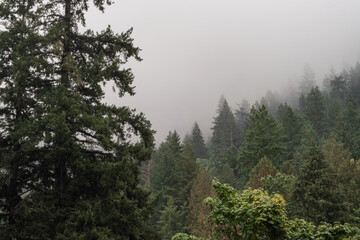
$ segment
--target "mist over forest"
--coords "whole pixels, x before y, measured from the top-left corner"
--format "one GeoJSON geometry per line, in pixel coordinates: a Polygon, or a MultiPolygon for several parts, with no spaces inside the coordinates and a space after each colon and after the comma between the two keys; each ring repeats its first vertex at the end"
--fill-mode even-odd
{"type": "Polygon", "coordinates": [[[236,240],[260,239],[271,240],[317,240],[360,239],[360,30],[360,1],[310,0],[294,1],[282,0],[236,1],[188,0],[178,1],[152,0],[131,1],[85,0],[44,1],[2,0],[0,4],[0,239],[109,240],[236,240]]]}
{"type": "Polygon", "coordinates": [[[314,71],[317,85],[321,88],[324,77],[333,68],[337,73],[354,66],[360,58],[360,33],[358,29],[360,2],[355,0],[344,3],[335,0],[313,1],[309,0],[297,1],[278,0],[272,1],[229,1],[225,3],[209,0],[170,2],[163,0],[148,1],[124,1],[116,3],[102,14],[91,8],[87,14],[87,26],[97,30],[105,29],[109,23],[118,33],[133,27],[134,42],[143,50],[139,53],[143,61],[139,62],[130,61],[127,65],[134,70],[136,93],[135,97],[127,96],[119,102],[109,86],[107,101],[112,104],[126,104],[146,114],[157,132],[155,136],[157,145],[165,139],[169,130],[177,130],[182,137],[189,131],[195,120],[200,124],[206,139],[211,136],[211,128],[221,94],[225,97],[233,109],[245,99],[251,104],[265,96],[268,90],[285,98],[294,91],[299,95],[298,88],[306,67],[314,71]]]}

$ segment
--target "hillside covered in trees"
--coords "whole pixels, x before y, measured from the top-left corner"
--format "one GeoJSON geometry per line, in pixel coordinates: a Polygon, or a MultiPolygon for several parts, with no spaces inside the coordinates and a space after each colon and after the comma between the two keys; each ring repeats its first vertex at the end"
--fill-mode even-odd
{"type": "MultiPolygon", "coordinates": [[[[245,100],[233,110],[224,96],[220,99],[216,115],[213,119],[212,135],[207,142],[202,135],[199,124],[195,122],[189,134],[181,140],[176,131],[170,131],[165,141],[153,152],[152,159],[143,166],[143,175],[147,180],[147,186],[158,200],[156,209],[150,223],[161,233],[164,239],[169,239],[176,233],[181,232],[204,238],[225,239],[250,239],[250,235],[243,233],[242,226],[255,219],[242,219],[244,213],[238,212],[233,220],[229,219],[231,214],[219,215],[222,208],[211,202],[206,206],[203,201],[208,197],[218,196],[220,202],[233,196],[230,190],[225,191],[221,196],[211,185],[211,179],[215,178],[237,189],[237,194],[247,194],[256,201],[255,195],[260,193],[250,189],[261,189],[261,194],[279,194],[283,197],[281,210],[286,216],[288,223],[292,221],[305,221],[302,231],[310,231],[308,228],[321,230],[325,224],[350,224],[348,226],[359,227],[360,195],[360,94],[360,63],[340,73],[330,72],[325,78],[322,86],[317,86],[311,76],[304,77],[295,99],[288,99],[291,105],[269,92],[252,106],[245,100]],[[240,228],[237,233],[232,233],[231,226],[240,228]]],[[[236,203],[232,202],[224,205],[230,211],[235,211],[236,203]]],[[[259,239],[284,239],[276,236],[261,237],[262,232],[259,239]]],[[[263,230],[269,231],[268,226],[264,223],[263,230]]],[[[263,220],[269,224],[274,220],[269,219],[263,220]]],[[[313,237],[289,239],[313,239],[313,237]]],[[[318,237],[314,239],[332,239],[318,237]]]]}

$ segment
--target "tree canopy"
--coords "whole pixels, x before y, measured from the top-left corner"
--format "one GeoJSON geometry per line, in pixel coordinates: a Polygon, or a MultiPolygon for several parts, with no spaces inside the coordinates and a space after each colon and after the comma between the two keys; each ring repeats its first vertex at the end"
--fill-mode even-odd
{"type": "MultiPolygon", "coordinates": [[[[134,95],[133,76],[131,69],[125,68],[124,64],[131,58],[139,60],[139,48],[134,46],[131,36],[132,30],[119,34],[114,33],[110,27],[100,32],[95,32],[91,30],[79,31],[80,25],[85,26],[85,13],[88,9],[88,1],[36,1],[5,0],[0,3],[0,19],[4,26],[0,32],[0,116],[1,135],[0,148],[1,159],[0,164],[0,196],[1,218],[0,235],[5,239],[28,239],[35,235],[38,239],[117,239],[122,238],[141,239],[154,237],[146,224],[150,208],[148,193],[139,186],[138,171],[139,163],[149,158],[153,144],[153,132],[150,128],[150,124],[143,114],[139,114],[125,106],[121,107],[111,106],[103,102],[104,94],[103,85],[112,84],[120,97],[126,94],[134,95]],[[140,140],[136,142],[129,142],[130,136],[138,136],[140,140]]],[[[95,7],[102,11],[111,1],[94,1],[95,7]]]]}

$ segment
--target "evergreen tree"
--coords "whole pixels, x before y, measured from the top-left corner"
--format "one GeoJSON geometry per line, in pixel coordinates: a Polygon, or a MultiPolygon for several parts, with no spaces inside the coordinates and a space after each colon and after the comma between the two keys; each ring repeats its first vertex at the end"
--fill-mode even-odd
{"type": "Polygon", "coordinates": [[[190,191],[194,180],[196,176],[198,171],[198,167],[196,163],[194,152],[189,144],[188,144],[183,147],[183,150],[181,154],[180,162],[179,162],[177,167],[176,168],[176,174],[174,177],[176,181],[177,196],[175,194],[176,200],[179,204],[180,205],[186,202],[190,194],[190,191]]]}
{"type": "Polygon", "coordinates": [[[283,154],[284,150],[283,141],[283,135],[282,130],[273,118],[269,114],[265,106],[257,108],[253,106],[251,112],[247,125],[247,129],[245,133],[245,138],[244,145],[239,155],[237,170],[243,185],[247,182],[250,171],[255,167],[260,159],[266,156],[274,163],[275,167],[280,167],[283,161],[283,154]]]}
{"type": "Polygon", "coordinates": [[[170,196],[165,207],[161,212],[161,216],[159,222],[158,222],[163,239],[169,239],[176,233],[182,231],[181,221],[182,215],[181,210],[174,204],[173,200],[170,196]]]}
{"type": "Polygon", "coordinates": [[[300,145],[296,147],[294,155],[294,159],[292,161],[292,165],[294,168],[296,175],[299,175],[301,167],[303,164],[305,159],[309,158],[310,150],[313,144],[318,142],[317,136],[311,124],[307,123],[306,122],[302,129],[301,134],[301,138],[300,145]]]}
{"type": "Polygon", "coordinates": [[[190,139],[190,142],[195,154],[195,157],[198,158],[207,158],[207,150],[201,131],[197,122],[195,122],[190,139]]]}
{"type": "Polygon", "coordinates": [[[334,174],[324,160],[324,156],[316,142],[312,142],[307,154],[305,156],[305,161],[301,169],[300,174],[296,182],[292,199],[292,202],[295,215],[313,222],[318,225],[323,221],[332,223],[340,219],[339,213],[342,208],[339,197],[337,194],[337,186],[334,181],[334,174]]]}
{"type": "Polygon", "coordinates": [[[214,192],[212,188],[212,185],[210,177],[206,169],[205,168],[201,168],[196,177],[191,189],[191,193],[189,199],[189,209],[190,209],[188,217],[188,227],[191,233],[197,236],[205,238],[210,235],[210,231],[209,227],[205,221],[206,217],[210,212],[209,208],[204,204],[204,199],[210,196],[214,196],[214,192]]]}
{"type": "Polygon", "coordinates": [[[326,107],[326,119],[323,120],[328,126],[329,129],[332,130],[336,127],[337,123],[344,105],[344,102],[338,98],[333,98],[330,96],[326,96],[328,97],[324,98],[326,107]]]}
{"type": "Polygon", "coordinates": [[[314,87],[316,88],[312,88],[306,99],[305,116],[307,120],[311,123],[314,128],[315,131],[321,136],[326,133],[325,114],[325,107],[322,95],[318,87],[314,87]]]}
{"type": "Polygon", "coordinates": [[[284,135],[285,135],[284,141],[286,148],[286,155],[284,159],[289,160],[293,159],[293,155],[295,151],[295,148],[300,144],[301,136],[302,123],[299,117],[293,112],[292,108],[285,103],[286,104],[281,104],[278,109],[278,116],[279,122],[281,126],[284,131],[284,135]]]}
{"type": "Polygon", "coordinates": [[[175,176],[181,157],[182,150],[183,148],[180,142],[180,138],[176,131],[172,132],[169,132],[165,142],[161,143],[158,149],[153,156],[153,166],[151,170],[152,177],[151,180],[151,186],[152,192],[156,194],[160,194],[164,196],[170,196],[174,197],[177,193],[175,176]]]}
{"type": "Polygon", "coordinates": [[[219,107],[217,111],[218,115],[214,120],[214,126],[212,127],[213,133],[211,140],[211,145],[212,155],[216,164],[220,163],[226,150],[233,146],[238,146],[239,141],[239,131],[235,121],[235,119],[231,109],[226,100],[227,99],[222,99],[219,104],[219,107]]]}
{"type": "Polygon", "coordinates": [[[359,186],[360,186],[359,169],[357,169],[354,159],[351,159],[351,155],[349,151],[345,149],[343,144],[337,141],[335,137],[332,134],[329,138],[324,141],[322,148],[324,155],[324,159],[329,165],[335,173],[334,182],[339,186],[337,195],[341,197],[344,204],[344,210],[339,217],[341,216],[341,220],[345,222],[351,222],[352,211],[360,206],[360,191],[359,186]]]}
{"type": "Polygon", "coordinates": [[[153,163],[151,185],[153,193],[158,196],[158,201],[157,212],[154,214],[152,222],[162,234],[168,234],[167,230],[165,231],[161,226],[163,217],[164,218],[168,219],[170,215],[162,216],[169,213],[166,209],[169,200],[171,197],[171,203],[181,214],[175,219],[170,220],[177,222],[177,228],[183,231],[186,231],[186,217],[189,211],[188,206],[188,199],[192,185],[198,170],[194,154],[190,145],[186,144],[185,146],[181,145],[179,136],[175,131],[169,133],[165,142],[161,143],[158,150],[153,154],[153,163]]]}
{"type": "MultiPolygon", "coordinates": [[[[0,235],[5,239],[28,239],[34,237],[41,239],[154,239],[146,224],[149,211],[148,193],[139,187],[138,169],[141,162],[149,157],[153,142],[152,132],[149,128],[150,124],[142,114],[138,114],[126,107],[109,106],[103,102],[104,93],[102,86],[111,81],[121,98],[126,93],[133,95],[133,75],[130,69],[122,68],[129,58],[140,60],[138,55],[139,49],[133,46],[130,30],[119,35],[112,32],[110,27],[98,34],[88,30],[80,33],[79,27],[85,24],[84,14],[88,9],[88,1],[33,1],[5,0],[0,3],[0,19],[5,25],[0,31],[1,96],[0,123],[2,131],[0,144],[1,166],[1,220],[0,235]],[[128,135],[138,135],[142,141],[130,143],[128,135]]],[[[110,1],[94,1],[94,6],[103,11],[105,6],[110,1]]]]}
{"type": "Polygon", "coordinates": [[[357,62],[354,67],[351,68],[349,72],[349,79],[348,83],[351,95],[354,99],[355,102],[357,106],[360,106],[360,63],[358,62],[357,62]]]}
{"type": "Polygon", "coordinates": [[[342,75],[335,75],[331,81],[330,80],[331,90],[330,95],[335,98],[340,98],[338,99],[344,100],[346,95],[347,95],[347,84],[345,80],[342,75]]]}
{"type": "Polygon", "coordinates": [[[354,102],[350,97],[347,101],[346,106],[342,110],[338,119],[336,126],[334,130],[336,138],[341,142],[344,143],[344,147],[347,148],[355,159],[359,158],[360,154],[360,137],[359,139],[360,131],[360,114],[354,102]]]}
{"type": "Polygon", "coordinates": [[[304,94],[302,93],[301,92],[298,102],[298,110],[300,114],[304,114],[305,113],[306,105],[306,98],[304,94]]]}
{"type": "Polygon", "coordinates": [[[242,141],[244,136],[246,124],[246,122],[250,114],[250,105],[247,100],[244,99],[241,104],[242,105],[238,105],[238,107],[235,111],[235,117],[238,127],[239,127],[240,139],[239,138],[240,144],[242,141]]]}
{"type": "Polygon", "coordinates": [[[323,82],[323,89],[322,89],[324,93],[328,94],[330,93],[332,89],[331,85],[331,81],[333,81],[335,79],[336,75],[335,69],[331,66],[331,67],[328,74],[325,75],[323,82]]]}

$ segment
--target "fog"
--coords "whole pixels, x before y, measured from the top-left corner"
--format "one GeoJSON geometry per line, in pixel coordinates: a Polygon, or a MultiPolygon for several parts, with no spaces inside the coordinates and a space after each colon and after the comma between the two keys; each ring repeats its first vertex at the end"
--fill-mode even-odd
{"type": "Polygon", "coordinates": [[[140,62],[131,61],[125,66],[132,68],[135,76],[136,96],[120,98],[109,90],[105,99],[109,104],[127,105],[146,115],[157,132],[156,137],[157,143],[163,141],[169,131],[177,130],[181,137],[192,129],[194,121],[198,122],[205,137],[210,137],[212,122],[222,93],[233,108],[245,98],[252,104],[269,90],[287,94],[289,86],[295,87],[303,72],[304,66],[310,66],[316,74],[316,80],[320,86],[324,76],[332,66],[337,71],[355,64],[360,58],[360,0],[339,1],[335,0],[306,0],[260,1],[256,0],[242,1],[183,0],[179,1],[163,0],[122,0],[106,8],[104,14],[91,8],[87,16],[87,27],[98,31],[110,25],[114,31],[119,33],[133,27],[134,44],[142,49],[140,55],[144,60],[140,62]]]}

